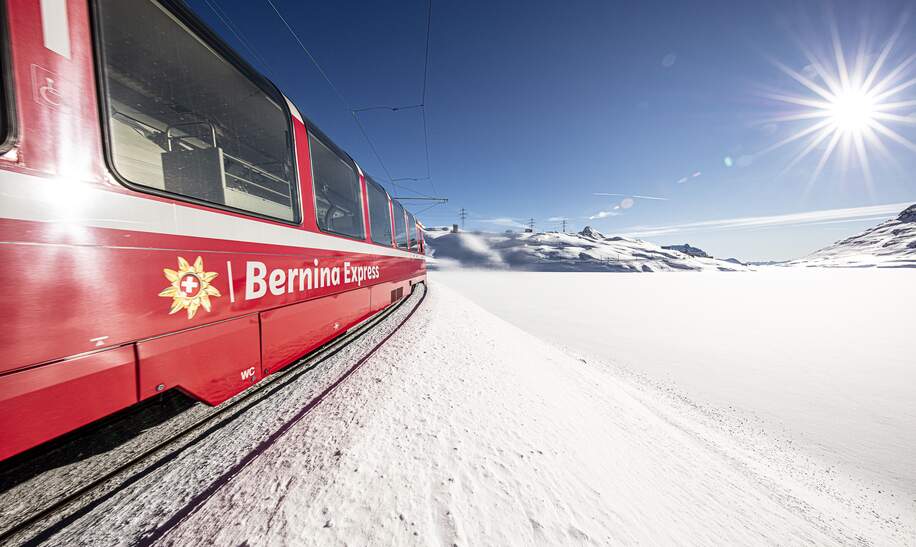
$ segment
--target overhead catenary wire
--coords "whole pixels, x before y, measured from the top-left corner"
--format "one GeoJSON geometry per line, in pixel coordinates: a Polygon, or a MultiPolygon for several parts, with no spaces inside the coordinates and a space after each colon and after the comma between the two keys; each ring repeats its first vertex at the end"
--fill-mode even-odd
{"type": "Polygon", "coordinates": [[[428,85],[430,41],[431,31],[431,0],[427,0],[426,35],[424,53],[423,77],[419,104],[402,106],[394,106],[380,105],[361,108],[352,110],[356,114],[369,111],[386,110],[394,112],[405,110],[419,109],[423,130],[424,149],[426,169],[426,175],[422,177],[406,177],[390,178],[391,182],[404,181],[410,181],[414,182],[429,181],[433,194],[439,194],[431,175],[431,164],[429,152],[429,135],[426,108],[426,100],[428,85]]]}
{"type": "Polygon", "coordinates": [[[430,36],[431,32],[431,14],[432,0],[427,0],[427,21],[426,38],[423,82],[420,105],[423,105],[421,109],[421,114],[423,126],[427,176],[434,194],[438,194],[431,176],[431,166],[429,152],[429,140],[428,127],[425,107],[426,103],[427,85],[428,81],[429,65],[430,36]]]}
{"type": "Polygon", "coordinates": [[[276,80],[274,72],[269,64],[249,42],[244,37],[236,28],[228,14],[217,4],[208,0],[203,0],[208,7],[235,37],[240,43],[252,56],[270,75],[272,80],[276,80]]]}
{"type": "MultiPolygon", "coordinates": [[[[271,0],[266,0],[283,24],[343,105],[351,114],[360,132],[392,186],[428,198],[433,197],[415,189],[397,184],[398,181],[408,180],[413,181],[430,180],[431,186],[435,192],[435,186],[430,179],[428,136],[425,117],[425,104],[419,104],[400,106],[375,106],[357,109],[353,109],[342,93],[301,40],[293,28],[271,0]],[[427,166],[427,176],[420,178],[407,177],[401,178],[393,178],[357,113],[374,110],[388,110],[395,111],[421,109],[424,126],[424,144],[427,166]]],[[[202,0],[247,51],[257,60],[276,82],[275,72],[270,65],[264,58],[236,27],[230,16],[214,1],[202,0]]],[[[424,80],[420,98],[425,100],[426,92],[426,77],[428,73],[428,58],[431,5],[428,2],[426,58],[424,64],[424,80]]]]}
{"type": "Polygon", "coordinates": [[[344,107],[350,113],[362,135],[386,176],[393,186],[426,197],[432,197],[411,188],[402,186],[396,183],[364,126],[359,118],[358,114],[336,85],[335,85],[326,72],[314,56],[302,41],[296,32],[278,9],[272,0],[265,0],[275,13],[325,81],[333,91],[344,107]]]}

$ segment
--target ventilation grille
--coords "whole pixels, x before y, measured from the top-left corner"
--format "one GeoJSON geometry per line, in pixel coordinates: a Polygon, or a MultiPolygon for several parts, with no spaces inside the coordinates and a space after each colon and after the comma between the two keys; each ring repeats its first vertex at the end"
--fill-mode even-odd
{"type": "Polygon", "coordinates": [[[403,298],[403,287],[399,288],[391,291],[391,303],[393,303],[403,298]]]}

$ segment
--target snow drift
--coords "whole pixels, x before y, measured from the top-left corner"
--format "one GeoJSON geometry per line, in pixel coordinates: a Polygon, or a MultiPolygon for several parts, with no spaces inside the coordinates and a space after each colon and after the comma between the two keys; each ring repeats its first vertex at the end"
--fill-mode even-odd
{"type": "Polygon", "coordinates": [[[457,265],[466,267],[546,271],[600,271],[621,272],[696,271],[708,270],[731,271],[748,270],[743,264],[709,257],[702,251],[693,247],[683,249],[665,248],[637,239],[618,236],[607,236],[589,227],[578,233],[547,232],[543,233],[454,233],[437,230],[427,232],[427,243],[439,267],[457,265]]]}
{"type": "Polygon", "coordinates": [[[845,239],[803,258],[787,263],[794,266],[819,267],[877,267],[881,268],[916,267],[916,203],[901,212],[897,218],[886,221],[857,235],[845,239]]]}

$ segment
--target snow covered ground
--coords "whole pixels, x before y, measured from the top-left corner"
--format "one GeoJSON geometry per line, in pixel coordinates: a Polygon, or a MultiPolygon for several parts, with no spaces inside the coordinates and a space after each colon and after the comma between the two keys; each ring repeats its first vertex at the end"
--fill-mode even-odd
{"type": "Polygon", "coordinates": [[[176,544],[216,544],[427,545],[708,544],[886,544],[915,542],[911,513],[878,503],[866,492],[836,494],[825,486],[831,483],[830,470],[812,466],[795,476],[787,463],[772,466],[770,446],[739,443],[729,428],[698,413],[694,407],[663,397],[654,389],[624,381],[610,367],[580,361],[487,313],[435,281],[425,306],[377,356],[308,420],[300,425],[163,540],[176,544]]]}
{"type": "MultiPolygon", "coordinates": [[[[759,430],[758,424],[714,412],[667,388],[639,379],[600,359],[577,357],[498,318],[449,287],[491,281],[498,291],[503,280],[537,290],[536,275],[549,275],[568,284],[549,299],[555,304],[573,300],[569,274],[456,273],[431,275],[429,296],[407,325],[344,384],[169,531],[157,543],[171,545],[567,545],[571,544],[860,545],[916,544],[914,500],[859,489],[830,468],[759,430]]],[[[294,413],[346,364],[346,354],[336,362],[315,370],[230,426],[213,432],[167,467],[156,471],[53,538],[60,545],[129,543],[165,522],[294,413]]],[[[591,274],[602,279],[652,279],[667,284],[667,273],[643,276],[591,274]]],[[[607,337],[607,320],[588,326],[592,337],[607,337]]],[[[497,298],[517,296],[522,288],[493,294],[497,298]]],[[[670,274],[672,279],[708,274],[670,274]]]]}
{"type": "Polygon", "coordinates": [[[852,270],[770,267],[755,272],[628,275],[573,273],[509,273],[470,271],[434,272],[432,278],[456,289],[499,316],[537,336],[580,355],[613,364],[645,380],[672,387],[692,401],[719,412],[760,420],[764,430],[787,440],[841,473],[861,479],[863,487],[904,496],[914,508],[916,501],[916,295],[916,274],[911,270],[852,270]]]}

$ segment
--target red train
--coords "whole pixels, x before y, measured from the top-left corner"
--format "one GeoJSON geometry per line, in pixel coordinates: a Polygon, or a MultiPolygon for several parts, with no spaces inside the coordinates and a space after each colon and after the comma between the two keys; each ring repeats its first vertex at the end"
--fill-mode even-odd
{"type": "Polygon", "coordinates": [[[2,114],[0,118],[0,308],[0,460],[167,390],[178,389],[207,404],[216,405],[401,298],[426,277],[423,234],[413,216],[293,106],[276,87],[250,67],[180,3],[161,0],[8,0],[2,4],[2,114]]]}

